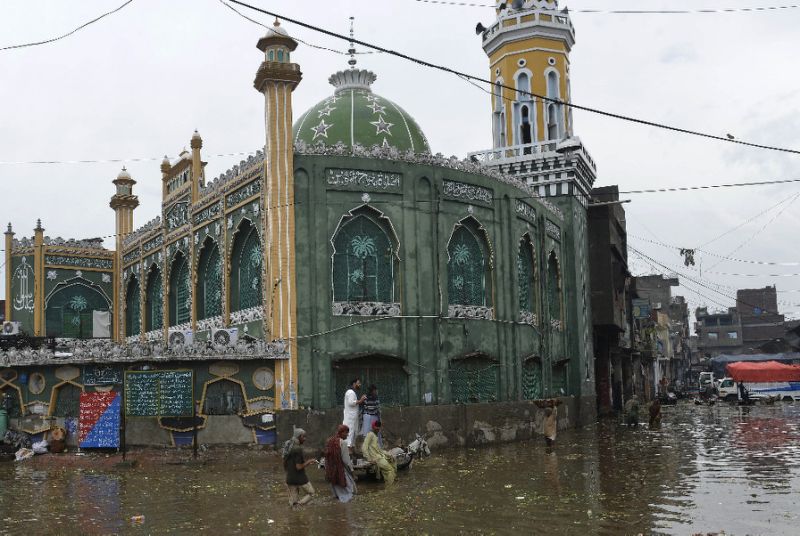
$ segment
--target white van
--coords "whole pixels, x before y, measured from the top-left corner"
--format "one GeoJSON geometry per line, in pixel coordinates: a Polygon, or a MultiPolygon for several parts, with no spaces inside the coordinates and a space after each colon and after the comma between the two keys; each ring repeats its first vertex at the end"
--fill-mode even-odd
{"type": "Polygon", "coordinates": [[[738,390],[737,384],[733,379],[729,377],[724,377],[720,382],[718,388],[718,396],[722,399],[728,401],[733,401],[738,400],[739,395],[738,390]]]}

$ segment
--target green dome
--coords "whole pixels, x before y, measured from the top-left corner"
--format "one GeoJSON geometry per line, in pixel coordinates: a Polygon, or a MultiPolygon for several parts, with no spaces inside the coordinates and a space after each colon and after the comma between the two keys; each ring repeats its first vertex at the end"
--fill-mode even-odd
{"type": "Polygon", "coordinates": [[[424,134],[414,119],[400,107],[391,101],[372,92],[370,86],[376,77],[372,72],[358,69],[337,72],[328,80],[336,89],[333,96],[322,101],[311,108],[300,117],[293,127],[294,141],[314,145],[321,143],[332,146],[341,144],[349,148],[356,144],[366,147],[375,145],[393,147],[401,151],[411,150],[415,153],[430,153],[430,148],[424,134]]]}

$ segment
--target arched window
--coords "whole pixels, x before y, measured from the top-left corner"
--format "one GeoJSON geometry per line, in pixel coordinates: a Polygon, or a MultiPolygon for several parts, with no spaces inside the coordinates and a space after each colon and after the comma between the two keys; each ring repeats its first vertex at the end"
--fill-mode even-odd
{"type": "MultiPolygon", "coordinates": [[[[548,101],[547,108],[547,131],[549,140],[556,140],[562,138],[562,105],[557,102],[548,101]]],[[[555,71],[550,71],[547,76],[547,98],[560,100],[560,92],[558,76],[555,71]]]]}
{"type": "Polygon", "coordinates": [[[137,278],[134,275],[129,281],[126,294],[125,331],[126,337],[134,336],[139,334],[141,326],[140,319],[140,286],[137,278]]]}
{"type": "Polygon", "coordinates": [[[560,270],[558,260],[554,252],[551,252],[548,261],[548,295],[549,315],[551,321],[562,321],[562,300],[561,291],[560,270]]]}
{"type": "Polygon", "coordinates": [[[277,53],[278,62],[283,62],[284,56],[284,51],[281,49],[279,49],[277,53]]]}
{"type": "Polygon", "coordinates": [[[395,302],[395,264],[394,245],[385,227],[377,222],[373,215],[362,213],[342,224],[333,239],[333,301],[338,302],[359,301],[389,303],[395,302]]]}
{"type": "Polygon", "coordinates": [[[268,52],[268,58],[270,62],[274,61],[274,59],[275,55],[274,50],[270,49],[268,52]]]}
{"type": "Polygon", "coordinates": [[[500,384],[499,367],[497,363],[482,355],[476,355],[461,359],[454,359],[450,361],[450,367],[448,373],[450,384],[452,403],[469,403],[494,402],[499,399],[498,388],[500,384]]]}
{"type": "Polygon", "coordinates": [[[148,275],[146,290],[146,298],[145,331],[147,332],[163,328],[163,284],[161,272],[158,268],[153,268],[148,275]]]}
{"type": "Polygon", "coordinates": [[[504,147],[506,144],[506,123],[505,125],[506,116],[504,110],[504,106],[502,90],[502,79],[498,79],[495,84],[494,93],[494,110],[493,114],[494,128],[494,139],[495,147],[504,147]]]}
{"type": "Polygon", "coordinates": [[[535,134],[534,107],[533,98],[531,94],[531,80],[530,76],[527,72],[523,71],[517,75],[516,82],[516,101],[514,104],[514,126],[515,130],[513,143],[516,145],[527,145],[533,142],[535,134]]]}
{"type": "Polygon", "coordinates": [[[459,224],[452,234],[448,246],[448,300],[450,305],[490,306],[489,270],[490,266],[488,248],[484,236],[476,222],[467,221],[459,224]]]}
{"type": "Polygon", "coordinates": [[[54,388],[56,392],[55,395],[55,405],[52,411],[52,416],[59,417],[79,417],[80,394],[84,391],[76,385],[69,383],[65,383],[62,385],[54,388]]]}
{"type": "Polygon", "coordinates": [[[217,316],[222,314],[222,274],[221,257],[218,244],[208,237],[204,242],[200,253],[197,276],[196,298],[197,302],[197,319],[200,320],[217,316]]]}
{"type": "Polygon", "coordinates": [[[240,225],[233,243],[231,262],[230,298],[231,306],[231,311],[237,311],[263,304],[262,287],[262,277],[263,253],[256,227],[248,220],[244,219],[240,225]]]}
{"type": "Polygon", "coordinates": [[[520,243],[517,258],[518,300],[519,312],[536,313],[536,302],[535,259],[533,246],[527,234],[520,243]]]}
{"type": "Polygon", "coordinates": [[[332,362],[334,382],[334,400],[336,404],[341,404],[345,393],[349,387],[349,383],[355,378],[361,378],[363,393],[371,385],[375,385],[378,389],[378,395],[382,406],[401,405],[408,405],[408,388],[409,378],[406,362],[402,360],[378,355],[371,355],[357,358],[332,362]]]}
{"type": "MultiPolygon", "coordinates": [[[[94,311],[110,311],[110,302],[97,288],[93,288],[90,281],[80,278],[74,278],[48,296],[46,300],[46,316],[45,331],[48,337],[82,338],[93,338],[95,334],[93,327],[94,311]]],[[[110,334],[106,332],[102,334],[96,334],[99,337],[106,337],[110,334]]]]}
{"type": "Polygon", "coordinates": [[[203,413],[207,415],[235,415],[241,413],[246,407],[244,393],[240,384],[229,380],[223,379],[217,381],[209,382],[206,387],[205,396],[203,403],[203,413]]]}
{"type": "Polygon", "coordinates": [[[189,262],[186,256],[182,253],[178,253],[174,260],[170,271],[169,294],[169,326],[174,326],[186,323],[191,320],[191,304],[190,281],[189,262]]]}

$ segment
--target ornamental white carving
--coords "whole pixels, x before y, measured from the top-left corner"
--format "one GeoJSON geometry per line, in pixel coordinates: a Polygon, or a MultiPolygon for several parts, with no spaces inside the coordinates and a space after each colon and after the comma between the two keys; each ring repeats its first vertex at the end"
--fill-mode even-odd
{"type": "Polygon", "coordinates": [[[480,319],[490,320],[494,319],[493,308],[481,306],[455,305],[448,305],[448,316],[452,318],[459,318],[480,319]]]}
{"type": "Polygon", "coordinates": [[[231,324],[241,324],[264,319],[264,307],[260,305],[231,313],[231,324]]]}
{"type": "Polygon", "coordinates": [[[561,238],[561,230],[554,224],[548,220],[545,220],[545,229],[548,235],[558,240],[562,239],[561,238]]]}
{"type": "Polygon", "coordinates": [[[47,279],[49,280],[53,280],[57,279],[57,271],[55,270],[49,270],[47,273],[47,279]]]}
{"type": "Polygon", "coordinates": [[[535,326],[539,326],[538,320],[538,316],[534,313],[526,311],[519,311],[519,317],[518,322],[535,326]]]}
{"type": "Polygon", "coordinates": [[[34,309],[34,295],[33,290],[35,277],[33,267],[27,263],[27,257],[22,257],[20,265],[16,268],[12,277],[17,283],[17,294],[13,298],[13,304],[14,310],[19,311],[25,310],[32,313],[34,309]]]}
{"type": "Polygon", "coordinates": [[[373,171],[338,169],[329,168],[327,171],[327,184],[333,186],[356,187],[360,189],[383,190],[395,190],[400,188],[401,184],[401,175],[396,173],[392,173],[373,171]]]}
{"type": "Polygon", "coordinates": [[[551,319],[550,324],[552,329],[556,331],[563,331],[563,324],[561,320],[557,319],[551,319]]]}
{"type": "Polygon", "coordinates": [[[224,327],[223,317],[221,315],[212,317],[197,321],[197,326],[199,331],[205,331],[213,329],[220,329],[224,327]]]}
{"type": "Polygon", "coordinates": [[[111,275],[111,274],[104,273],[101,275],[101,279],[103,283],[111,283],[112,278],[111,275]]]}
{"type": "Polygon", "coordinates": [[[401,308],[399,303],[367,302],[333,302],[332,307],[332,314],[335,316],[399,316],[401,312],[401,308]]]}
{"type": "Polygon", "coordinates": [[[443,183],[443,191],[444,195],[453,198],[479,202],[491,204],[493,195],[490,189],[479,186],[453,181],[445,180],[443,183]]]}
{"type": "Polygon", "coordinates": [[[529,205],[517,199],[516,206],[516,213],[521,216],[527,219],[535,222],[536,218],[536,213],[534,209],[529,205]]]}
{"type": "Polygon", "coordinates": [[[106,339],[81,340],[77,339],[56,339],[56,348],[55,352],[47,348],[11,348],[5,351],[0,351],[0,367],[13,366],[46,365],[70,365],[85,363],[126,363],[144,361],[170,361],[176,359],[205,361],[210,360],[225,360],[286,359],[290,358],[290,346],[288,341],[280,339],[272,341],[256,340],[249,343],[241,339],[234,344],[225,344],[197,341],[190,345],[177,345],[170,347],[162,342],[162,330],[152,331],[153,340],[141,344],[137,335],[126,338],[127,344],[118,344],[106,339]]]}

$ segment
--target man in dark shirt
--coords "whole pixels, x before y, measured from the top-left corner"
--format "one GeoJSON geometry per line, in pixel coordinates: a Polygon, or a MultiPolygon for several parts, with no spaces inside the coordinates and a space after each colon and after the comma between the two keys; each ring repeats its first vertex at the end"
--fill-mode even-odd
{"type": "Polygon", "coordinates": [[[316,459],[305,460],[302,445],[305,441],[306,435],[304,429],[296,428],[293,435],[292,439],[288,440],[284,446],[283,454],[284,468],[286,472],[286,481],[289,497],[289,502],[291,507],[308,504],[313,498],[315,491],[305,472],[305,468],[314,463],[318,463],[316,459]],[[306,494],[300,500],[300,495],[301,490],[306,494]]]}

